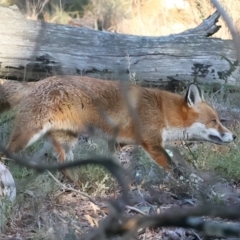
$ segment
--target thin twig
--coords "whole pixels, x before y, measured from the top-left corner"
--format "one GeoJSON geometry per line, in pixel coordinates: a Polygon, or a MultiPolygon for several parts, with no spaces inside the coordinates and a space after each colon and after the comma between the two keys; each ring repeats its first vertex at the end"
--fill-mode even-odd
{"type": "Polygon", "coordinates": [[[195,237],[199,240],[202,240],[202,238],[200,238],[200,237],[195,231],[191,229],[191,231],[195,237]]]}
{"type": "Polygon", "coordinates": [[[47,173],[52,177],[54,181],[58,183],[61,187],[63,187],[64,190],[66,190],[70,191],[75,192],[87,198],[96,205],[98,205],[98,203],[96,203],[94,199],[87,194],[78,190],[75,189],[71,187],[67,187],[63,184],[56,178],[54,177],[52,173],[47,170],[47,173]]]}
{"type": "Polygon", "coordinates": [[[141,214],[142,215],[147,216],[149,215],[145,213],[139,209],[138,208],[127,205],[126,204],[126,208],[130,210],[134,211],[141,214]]]}

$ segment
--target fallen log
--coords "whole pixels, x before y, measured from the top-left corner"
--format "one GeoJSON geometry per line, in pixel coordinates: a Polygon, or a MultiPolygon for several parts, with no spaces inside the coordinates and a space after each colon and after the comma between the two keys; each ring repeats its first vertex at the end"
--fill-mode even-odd
{"type": "Polygon", "coordinates": [[[18,10],[16,6],[11,7],[0,7],[0,28],[1,34],[0,43],[0,78],[29,81],[35,81],[53,75],[85,75],[98,78],[118,80],[131,80],[144,86],[163,87],[167,88],[175,84],[182,84],[194,81],[206,84],[224,84],[235,86],[238,81],[239,66],[237,65],[235,49],[231,40],[223,40],[210,37],[221,28],[216,23],[220,15],[216,12],[205,20],[197,27],[178,34],[161,37],[149,37],[120,34],[66,25],[55,24],[25,19],[18,10]]]}

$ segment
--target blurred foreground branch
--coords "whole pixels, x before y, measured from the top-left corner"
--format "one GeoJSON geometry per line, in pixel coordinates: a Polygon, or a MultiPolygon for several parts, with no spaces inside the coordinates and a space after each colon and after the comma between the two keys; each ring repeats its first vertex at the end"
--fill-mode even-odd
{"type": "Polygon", "coordinates": [[[88,164],[95,164],[103,166],[115,177],[122,188],[122,196],[111,202],[109,214],[102,222],[99,227],[86,236],[84,236],[84,239],[95,240],[106,239],[109,237],[122,235],[124,239],[136,239],[139,233],[140,232],[149,227],[157,228],[158,227],[176,227],[191,228],[202,232],[207,235],[215,235],[223,237],[230,237],[228,236],[240,237],[240,230],[239,226],[209,221],[205,221],[200,217],[205,216],[233,220],[240,220],[240,206],[233,206],[229,207],[206,204],[202,206],[187,209],[179,208],[171,209],[161,214],[157,214],[148,216],[142,216],[126,217],[123,212],[129,200],[128,194],[129,188],[127,182],[122,176],[125,171],[122,167],[109,158],[88,159],[84,160],[69,162],[61,164],[37,164],[26,159],[16,156],[5,149],[4,147],[0,146],[0,150],[8,157],[14,160],[17,164],[34,169],[40,172],[46,170],[52,171],[81,166],[88,164]]]}
{"type": "Polygon", "coordinates": [[[72,162],[59,163],[53,164],[37,163],[29,159],[25,159],[14,154],[10,152],[4,147],[0,145],[0,151],[1,151],[9,158],[15,161],[19,165],[33,169],[39,172],[42,172],[47,170],[50,171],[57,171],[63,170],[68,168],[72,168],[79,167],[91,164],[94,165],[99,165],[104,167],[105,168],[115,177],[122,189],[122,193],[121,200],[123,200],[124,204],[127,204],[128,200],[128,194],[129,188],[127,180],[122,177],[123,175],[127,173],[126,170],[121,167],[117,162],[110,158],[100,157],[85,159],[72,161],[72,162]]]}
{"type": "Polygon", "coordinates": [[[109,221],[101,226],[100,225],[100,230],[96,230],[96,232],[90,235],[87,239],[91,240],[100,239],[107,239],[103,237],[98,239],[100,233],[99,231],[103,232],[105,236],[109,237],[111,236],[122,235],[124,239],[136,239],[139,232],[149,227],[157,228],[158,227],[174,227],[191,228],[200,231],[206,235],[210,236],[231,237],[229,236],[240,237],[240,226],[235,224],[231,225],[229,224],[221,223],[210,221],[206,221],[200,217],[204,216],[213,217],[219,217],[223,219],[234,220],[240,219],[240,215],[239,206],[231,207],[226,208],[226,206],[218,206],[209,204],[208,206],[206,205],[188,209],[183,209],[177,208],[168,210],[164,213],[150,216],[124,217],[118,217],[118,220],[113,221],[109,221]]]}

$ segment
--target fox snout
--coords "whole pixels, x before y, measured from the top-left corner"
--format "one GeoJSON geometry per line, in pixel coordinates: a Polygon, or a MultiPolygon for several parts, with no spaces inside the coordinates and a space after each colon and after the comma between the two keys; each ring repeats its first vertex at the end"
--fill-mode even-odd
{"type": "Polygon", "coordinates": [[[236,135],[232,134],[234,133],[228,132],[230,133],[226,132],[228,133],[223,133],[221,134],[223,141],[224,142],[228,143],[234,141],[236,139],[236,135]]]}
{"type": "Polygon", "coordinates": [[[212,128],[211,127],[209,128],[204,124],[197,122],[199,123],[195,123],[185,131],[185,135],[188,140],[199,141],[206,141],[221,145],[229,143],[235,140],[236,139],[236,135],[235,135],[226,128],[222,126],[220,126],[220,129],[212,128]]]}
{"type": "Polygon", "coordinates": [[[220,133],[220,132],[214,129],[209,129],[209,133],[208,135],[209,141],[214,143],[217,144],[226,144],[231,142],[235,140],[236,139],[236,135],[235,135],[231,132],[229,131],[220,133]]]}

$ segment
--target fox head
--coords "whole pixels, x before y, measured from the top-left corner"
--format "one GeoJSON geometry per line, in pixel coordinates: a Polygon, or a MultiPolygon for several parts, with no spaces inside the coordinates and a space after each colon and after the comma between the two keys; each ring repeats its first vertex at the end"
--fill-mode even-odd
{"type": "Polygon", "coordinates": [[[230,131],[225,127],[222,124],[217,113],[209,104],[204,101],[203,94],[200,88],[199,88],[194,84],[190,84],[186,93],[184,101],[186,106],[192,117],[192,124],[186,128],[185,132],[187,140],[204,141],[208,141],[217,144],[226,144],[231,142],[235,140],[236,136],[230,131]]]}

